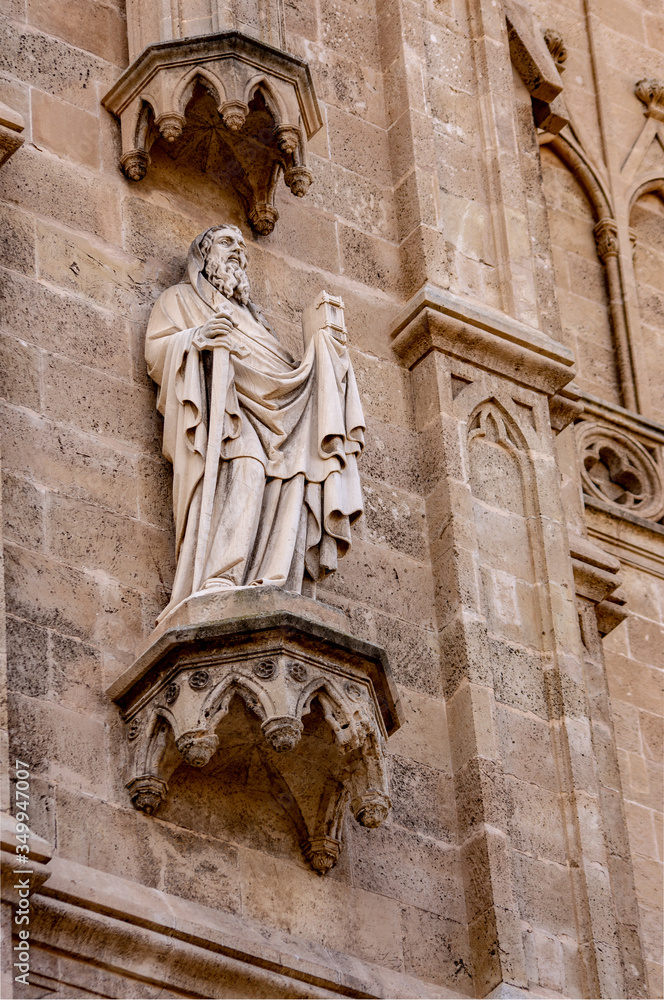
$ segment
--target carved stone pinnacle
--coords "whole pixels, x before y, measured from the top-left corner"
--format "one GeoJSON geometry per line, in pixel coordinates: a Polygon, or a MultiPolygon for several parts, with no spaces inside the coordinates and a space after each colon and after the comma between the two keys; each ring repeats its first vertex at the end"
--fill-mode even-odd
{"type": "Polygon", "coordinates": [[[378,789],[369,789],[365,794],[351,802],[351,808],[358,823],[366,828],[376,828],[386,819],[391,807],[391,800],[378,789]]]}
{"type": "Polygon", "coordinates": [[[328,836],[319,836],[312,838],[304,848],[305,857],[313,869],[321,876],[326,874],[337,864],[341,849],[341,843],[338,839],[328,836]]]}
{"type": "Polygon", "coordinates": [[[298,147],[300,142],[300,133],[298,129],[287,125],[276,128],[277,142],[279,149],[283,152],[293,154],[298,147]]]}
{"type": "Polygon", "coordinates": [[[308,168],[301,166],[295,166],[285,170],[284,176],[285,182],[293,194],[297,197],[303,197],[308,190],[314,177],[308,168]]]}
{"type": "Polygon", "coordinates": [[[152,815],[159,807],[166,795],[168,787],[165,781],[153,775],[144,775],[133,779],[127,785],[133,805],[138,810],[143,812],[147,815],[152,815]]]}
{"type": "Polygon", "coordinates": [[[249,109],[244,103],[237,101],[226,101],[219,109],[224,124],[231,132],[239,132],[244,126],[249,109]]]}
{"type": "Polygon", "coordinates": [[[273,230],[278,217],[278,211],[271,204],[264,202],[258,202],[253,208],[250,213],[249,218],[250,223],[255,231],[261,235],[269,235],[273,230]]]}
{"type": "Polygon", "coordinates": [[[161,136],[169,143],[173,143],[182,136],[185,120],[183,115],[172,113],[160,116],[156,123],[161,136]]]}
{"type": "Polygon", "coordinates": [[[135,182],[142,180],[146,174],[148,165],[148,153],[141,150],[131,150],[121,156],[120,161],[121,169],[127,178],[135,182]]]}

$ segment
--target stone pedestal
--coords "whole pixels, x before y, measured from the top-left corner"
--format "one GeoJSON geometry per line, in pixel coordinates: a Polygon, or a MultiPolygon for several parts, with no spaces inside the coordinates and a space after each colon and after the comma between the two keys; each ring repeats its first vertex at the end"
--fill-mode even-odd
{"type": "Polygon", "coordinates": [[[322,875],[335,865],[341,848],[341,829],[347,801],[358,823],[375,828],[385,819],[391,806],[384,763],[384,740],[400,726],[398,700],[386,655],[381,648],[354,638],[343,629],[343,615],[310,599],[271,588],[247,588],[223,594],[196,595],[184,602],[154,631],[145,650],[107,692],[120,707],[126,724],[130,769],[127,785],[134,807],[150,815],[155,812],[167,796],[169,776],[182,764],[203,769],[224,745],[224,720],[236,695],[257,722],[246,740],[248,748],[257,749],[280,804],[291,814],[305,858],[322,875]],[[280,764],[281,755],[300,752],[307,758],[307,801],[319,784],[317,809],[298,802],[298,789],[290,787],[280,764]],[[333,732],[333,751],[312,723],[306,726],[315,702],[317,715],[333,732]]]}

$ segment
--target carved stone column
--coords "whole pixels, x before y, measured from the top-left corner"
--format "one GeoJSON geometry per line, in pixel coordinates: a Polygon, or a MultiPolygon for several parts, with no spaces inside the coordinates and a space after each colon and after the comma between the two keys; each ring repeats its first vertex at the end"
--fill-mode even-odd
{"type": "Polygon", "coordinates": [[[620,250],[618,236],[618,227],[611,218],[601,218],[594,228],[598,256],[605,268],[611,318],[614,336],[617,363],[619,369],[621,390],[625,407],[632,410],[637,409],[633,367],[624,308],[624,299],[619,262],[620,250]]]}

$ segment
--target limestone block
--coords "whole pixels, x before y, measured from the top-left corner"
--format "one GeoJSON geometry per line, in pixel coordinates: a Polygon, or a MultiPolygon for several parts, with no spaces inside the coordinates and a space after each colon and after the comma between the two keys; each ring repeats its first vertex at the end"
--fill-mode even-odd
{"type": "Polygon", "coordinates": [[[392,755],[390,780],[394,804],[393,809],[394,822],[419,834],[435,838],[439,841],[449,844],[454,843],[457,821],[454,799],[455,795],[454,781],[451,775],[403,757],[392,755]]]}
{"type": "Polygon", "coordinates": [[[134,517],[137,511],[136,486],[132,453],[112,446],[95,435],[86,435],[71,427],[60,426],[45,418],[23,411],[13,411],[11,421],[5,420],[3,438],[3,464],[8,471],[42,483],[49,488],[57,489],[65,495],[87,500],[134,517]],[[34,441],[35,449],[25,449],[25,440],[34,441]]]}
{"type": "Polygon", "coordinates": [[[450,845],[435,841],[430,837],[418,837],[416,833],[390,823],[381,827],[374,836],[371,832],[353,832],[355,862],[352,867],[353,882],[355,886],[406,905],[413,906],[461,923],[465,915],[463,887],[461,883],[456,850],[450,845]]]}
{"type": "Polygon", "coordinates": [[[406,970],[422,979],[438,983],[460,991],[461,995],[470,994],[473,989],[467,932],[463,922],[457,923],[419,908],[405,906],[402,910],[402,922],[404,937],[404,961],[406,970]]]}
{"type": "Polygon", "coordinates": [[[55,36],[82,50],[93,53],[105,61],[110,62],[117,66],[125,66],[127,59],[126,23],[121,11],[114,5],[100,6],[87,0],[77,0],[72,6],[62,0],[46,4],[38,0],[28,0],[28,22],[47,36],[55,36]]]}
{"type": "Polygon", "coordinates": [[[42,352],[18,339],[0,334],[0,393],[9,403],[27,408],[37,412],[41,411],[41,392],[42,352]]]}
{"type": "Polygon", "coordinates": [[[64,293],[33,280],[12,273],[11,281],[3,279],[1,291],[3,310],[8,318],[8,327],[20,334],[22,340],[48,350],[57,345],[58,353],[77,359],[83,364],[127,377],[131,376],[128,328],[125,322],[117,316],[95,306],[73,294],[64,293]]]}
{"type": "Polygon", "coordinates": [[[0,216],[2,224],[2,236],[0,242],[0,247],[3,265],[13,270],[17,270],[27,275],[33,275],[35,270],[34,264],[35,244],[34,225],[28,214],[9,205],[3,205],[0,216]]]}
{"type": "Polygon", "coordinates": [[[398,970],[402,968],[402,941],[399,904],[394,900],[360,888],[353,888],[334,881],[314,879],[311,873],[253,851],[241,851],[240,863],[244,884],[245,913],[254,921],[318,943],[325,949],[331,949],[378,963],[388,969],[398,970]],[[379,906],[381,919],[375,918],[379,906]]]}
{"type": "Polygon", "coordinates": [[[60,156],[71,160],[93,170],[98,170],[100,165],[99,130],[99,122],[97,117],[71,104],[66,103],[37,90],[32,91],[32,122],[34,142],[39,146],[43,146],[60,156]]]}
{"type": "Polygon", "coordinates": [[[108,196],[107,182],[94,175],[83,172],[75,164],[49,157],[39,151],[26,147],[21,151],[20,168],[16,166],[18,158],[13,158],[0,173],[0,190],[6,200],[28,209],[39,203],[41,215],[56,219],[71,228],[81,230],[117,244],[121,242],[120,207],[118,198],[108,196]],[[48,169],[44,168],[48,160],[48,169]]]}

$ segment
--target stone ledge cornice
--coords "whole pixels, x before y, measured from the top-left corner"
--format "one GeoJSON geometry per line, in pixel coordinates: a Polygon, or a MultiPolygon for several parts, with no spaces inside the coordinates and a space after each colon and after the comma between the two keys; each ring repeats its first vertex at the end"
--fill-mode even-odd
{"type": "MultiPolygon", "coordinates": [[[[51,880],[33,897],[39,909],[31,926],[33,942],[47,948],[56,947],[66,954],[84,955],[97,962],[102,948],[105,967],[121,972],[145,971],[146,952],[136,947],[137,929],[143,929],[150,959],[155,956],[165,982],[175,985],[163,960],[164,951],[173,952],[179,970],[181,958],[215,963],[220,980],[226,974],[244,970],[248,980],[261,978],[264,971],[288,978],[294,996],[318,996],[311,988],[327,991],[323,995],[375,998],[395,996],[433,998],[460,998],[464,995],[361,960],[263,926],[234,914],[209,907],[57,856],[51,863],[51,880]]],[[[187,985],[200,987],[199,979],[187,985]]]]}
{"type": "Polygon", "coordinates": [[[469,363],[498,372],[530,388],[553,395],[575,377],[574,356],[569,349],[540,331],[487,306],[465,299],[427,282],[395,317],[391,330],[392,348],[405,365],[412,370],[431,350],[438,350],[461,358],[469,363]]]}
{"type": "Polygon", "coordinates": [[[578,389],[578,396],[583,405],[584,412],[590,416],[600,418],[618,426],[625,431],[636,434],[657,444],[664,445],[664,425],[633,411],[624,408],[616,404],[608,402],[578,389]]]}

